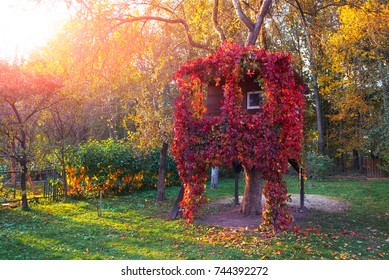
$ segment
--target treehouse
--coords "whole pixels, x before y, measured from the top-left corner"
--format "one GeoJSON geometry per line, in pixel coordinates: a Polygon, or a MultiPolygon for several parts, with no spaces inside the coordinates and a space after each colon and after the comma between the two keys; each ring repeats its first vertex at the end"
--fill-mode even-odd
{"type": "Polygon", "coordinates": [[[289,163],[299,171],[298,161],[303,137],[304,111],[304,88],[299,82],[293,70],[291,57],[284,53],[272,53],[252,47],[242,47],[233,43],[226,43],[215,54],[189,62],[180,68],[175,77],[180,93],[175,103],[174,136],[172,151],[183,185],[180,205],[184,217],[191,221],[202,204],[206,202],[204,191],[209,166],[230,166],[240,162],[245,172],[245,187],[240,212],[246,215],[257,215],[261,213],[262,180],[266,182],[263,187],[266,200],[266,208],[262,212],[264,226],[278,220],[277,227],[284,230],[291,220],[286,204],[287,194],[286,186],[282,179],[289,163]]]}
{"type": "MultiPolygon", "coordinates": [[[[239,85],[242,90],[243,96],[243,100],[241,106],[244,111],[250,114],[254,114],[258,112],[263,103],[264,99],[264,89],[256,79],[255,77],[251,77],[247,75],[239,85]]],[[[224,95],[222,85],[223,87],[223,83],[218,85],[214,82],[208,84],[207,88],[206,103],[206,116],[219,116],[222,111],[222,106],[224,95]]]]}

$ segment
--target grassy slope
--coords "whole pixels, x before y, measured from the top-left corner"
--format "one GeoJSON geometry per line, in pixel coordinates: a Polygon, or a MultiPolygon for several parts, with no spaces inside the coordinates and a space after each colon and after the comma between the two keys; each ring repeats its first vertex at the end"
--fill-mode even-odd
{"type": "MultiPolygon", "coordinates": [[[[32,210],[28,212],[17,209],[0,209],[0,259],[389,259],[388,249],[389,217],[389,181],[379,180],[375,181],[342,179],[320,182],[308,181],[306,193],[319,194],[332,196],[351,202],[348,213],[335,214],[313,211],[308,214],[303,225],[299,229],[280,234],[272,238],[264,238],[257,232],[209,227],[198,224],[190,225],[183,220],[167,221],[166,217],[170,210],[178,192],[179,188],[171,188],[167,190],[168,201],[164,203],[155,203],[155,191],[136,192],[129,196],[105,199],[103,217],[97,217],[96,200],[49,204],[40,204],[32,205],[32,210]]],[[[212,200],[233,195],[233,180],[223,179],[218,190],[207,190],[207,196],[212,200]]],[[[286,180],[290,192],[298,193],[297,178],[287,176],[286,180]]]]}

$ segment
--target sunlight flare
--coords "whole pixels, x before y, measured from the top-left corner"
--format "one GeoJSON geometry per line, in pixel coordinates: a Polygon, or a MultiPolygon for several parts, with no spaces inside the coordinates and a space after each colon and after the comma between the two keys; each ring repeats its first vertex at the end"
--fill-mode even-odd
{"type": "Polygon", "coordinates": [[[69,18],[70,13],[66,6],[65,2],[57,1],[54,3],[53,1],[9,0],[4,0],[0,2],[0,59],[12,60],[26,58],[33,50],[45,45],[49,39],[55,35],[58,29],[65,20],[69,18]]]}

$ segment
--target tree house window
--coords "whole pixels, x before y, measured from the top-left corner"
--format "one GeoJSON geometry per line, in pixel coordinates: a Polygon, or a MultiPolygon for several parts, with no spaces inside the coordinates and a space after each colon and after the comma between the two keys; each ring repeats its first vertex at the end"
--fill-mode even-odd
{"type": "Polygon", "coordinates": [[[262,101],[262,92],[260,91],[249,91],[251,92],[247,92],[247,109],[259,109],[262,101]]]}

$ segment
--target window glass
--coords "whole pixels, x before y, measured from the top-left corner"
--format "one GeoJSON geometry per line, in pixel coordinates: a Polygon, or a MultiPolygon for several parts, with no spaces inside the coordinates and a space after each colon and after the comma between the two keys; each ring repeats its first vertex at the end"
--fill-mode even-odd
{"type": "Polygon", "coordinates": [[[260,91],[256,91],[252,92],[247,92],[247,109],[259,109],[261,104],[262,98],[262,92],[260,91]]]}

